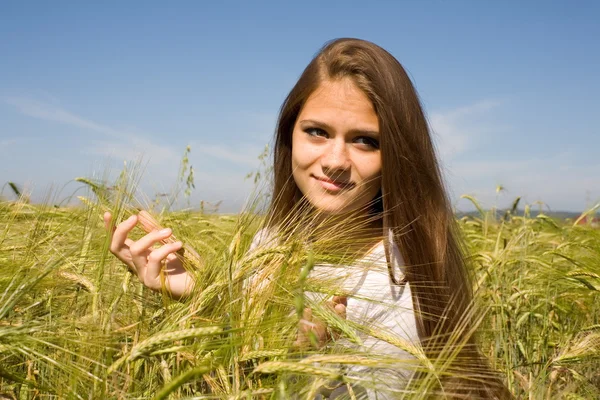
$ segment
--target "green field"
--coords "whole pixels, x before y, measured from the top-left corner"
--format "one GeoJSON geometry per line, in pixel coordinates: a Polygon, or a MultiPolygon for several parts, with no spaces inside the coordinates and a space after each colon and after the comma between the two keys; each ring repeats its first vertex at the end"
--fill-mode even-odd
{"type": "MultiPolygon", "coordinates": [[[[336,348],[294,350],[291,345],[297,330],[298,312],[305,304],[352,342],[356,329],[318,304],[305,303],[304,290],[315,290],[320,284],[303,278],[303,272],[311,258],[296,242],[272,249],[250,259],[245,251],[261,219],[250,212],[228,217],[180,211],[156,213],[159,220],[204,257],[202,267],[190,265],[197,273],[197,291],[183,303],[145,289],[109,251],[101,216],[106,209],[122,218],[133,211],[129,197],[109,198],[89,193],[77,207],[64,208],[11,201],[0,202],[0,393],[6,398],[29,399],[79,398],[83,399],[210,398],[244,399],[257,398],[290,398],[293,392],[309,398],[328,380],[356,383],[340,373],[340,365],[355,364],[377,368],[393,365],[397,360],[377,359],[336,348]],[[258,293],[244,288],[243,281],[258,268],[275,278],[258,293]]],[[[460,217],[459,223],[469,248],[477,302],[484,315],[479,328],[480,347],[517,398],[546,399],[600,399],[600,230],[543,215],[499,215],[481,210],[479,214],[460,217]]],[[[429,365],[417,349],[407,349],[417,358],[406,362],[436,377],[438,365],[429,365]]],[[[404,394],[405,398],[427,398],[434,378],[404,394]]]]}

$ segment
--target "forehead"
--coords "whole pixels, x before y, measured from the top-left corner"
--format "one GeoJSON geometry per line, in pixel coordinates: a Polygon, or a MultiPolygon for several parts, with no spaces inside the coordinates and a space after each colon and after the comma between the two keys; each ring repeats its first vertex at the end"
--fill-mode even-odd
{"type": "Polygon", "coordinates": [[[345,122],[360,123],[371,129],[378,130],[378,118],[372,103],[365,93],[357,87],[355,83],[349,78],[334,80],[324,80],[315,91],[310,95],[300,113],[298,120],[310,117],[310,119],[323,119],[323,122],[345,122]]]}

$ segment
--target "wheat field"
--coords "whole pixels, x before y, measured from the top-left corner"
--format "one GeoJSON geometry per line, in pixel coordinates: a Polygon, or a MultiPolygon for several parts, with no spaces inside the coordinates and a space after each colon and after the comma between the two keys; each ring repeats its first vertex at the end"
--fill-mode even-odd
{"type": "MultiPolygon", "coordinates": [[[[304,291],[317,289],[320,284],[306,279],[306,271],[320,256],[309,254],[294,240],[249,256],[247,250],[262,217],[250,211],[234,215],[205,214],[201,212],[153,210],[161,225],[172,227],[175,235],[202,255],[202,265],[188,265],[196,273],[196,290],[191,297],[179,302],[144,288],[109,251],[101,214],[109,209],[119,220],[135,212],[132,190],[104,191],[89,181],[89,193],[79,198],[79,206],[30,205],[25,201],[0,201],[0,398],[29,399],[164,399],[168,398],[261,399],[313,398],[321,386],[333,380],[349,385],[377,385],[342,373],[341,366],[351,365],[385,370],[404,362],[416,370],[437,373],[418,347],[373,331],[411,355],[405,360],[376,357],[336,347],[298,349],[293,346],[300,312],[307,304],[349,343],[357,343],[359,328],[341,319],[328,309],[304,297],[304,291]],[[273,277],[257,291],[243,283],[258,270],[273,277]]],[[[572,221],[558,221],[544,215],[517,214],[513,212],[483,211],[457,220],[467,243],[477,305],[482,315],[479,327],[479,346],[516,398],[541,399],[600,399],[600,230],[572,221]]],[[[428,398],[432,393],[424,383],[395,394],[399,398],[428,398]]]]}

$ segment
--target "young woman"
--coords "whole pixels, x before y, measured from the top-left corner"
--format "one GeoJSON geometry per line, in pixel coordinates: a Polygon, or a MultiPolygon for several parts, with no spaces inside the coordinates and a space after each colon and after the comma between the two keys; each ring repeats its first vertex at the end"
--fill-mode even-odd
{"type": "MultiPolygon", "coordinates": [[[[453,340],[460,336],[461,347],[453,357],[454,372],[460,371],[462,378],[455,377],[442,383],[446,392],[473,398],[505,398],[509,395],[478,354],[473,344],[470,315],[472,293],[453,213],[445,191],[427,122],[416,91],[400,63],[385,50],[372,43],[355,39],[338,39],[327,44],[308,65],[282,105],[277,126],[274,153],[274,186],[265,230],[255,238],[254,247],[266,244],[264,237],[282,231],[299,209],[312,209],[319,215],[310,229],[314,240],[332,232],[332,227],[347,233],[336,251],[351,252],[358,261],[382,261],[385,268],[362,273],[349,265],[346,273],[316,267],[314,272],[339,278],[350,288],[347,302],[337,299],[335,307],[349,319],[371,318],[374,324],[386,327],[409,341],[419,341],[430,359],[437,360],[453,340]],[[366,306],[365,297],[376,297],[378,306],[366,306]]],[[[110,250],[134,271],[145,285],[158,291],[164,281],[172,295],[179,297],[193,291],[194,282],[174,253],[182,248],[182,242],[167,244],[154,250],[153,246],[171,235],[170,229],[152,232],[135,242],[127,237],[139,220],[134,216],[115,227],[110,250]]],[[[375,339],[371,344],[384,352],[387,347],[375,339]]],[[[108,213],[104,218],[108,227],[111,217],[108,213]]],[[[319,324],[308,324],[319,331],[319,324]]]]}

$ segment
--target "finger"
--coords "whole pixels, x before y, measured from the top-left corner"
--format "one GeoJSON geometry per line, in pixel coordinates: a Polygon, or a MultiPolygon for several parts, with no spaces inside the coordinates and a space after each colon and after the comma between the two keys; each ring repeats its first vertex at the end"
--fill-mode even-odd
{"type": "Polygon", "coordinates": [[[341,304],[345,306],[347,306],[347,297],[343,296],[334,296],[332,300],[334,305],[341,304]]]}
{"type": "Polygon", "coordinates": [[[151,288],[160,289],[161,282],[160,278],[160,274],[163,267],[162,261],[167,259],[168,255],[177,251],[182,247],[182,242],[177,242],[164,245],[157,249],[151,251],[147,258],[147,264],[145,272],[144,283],[147,285],[155,285],[151,288]]]}
{"type": "Polygon", "coordinates": [[[299,329],[297,333],[296,337],[292,345],[293,347],[298,348],[304,348],[309,344],[309,340],[306,332],[303,332],[303,331],[299,329]]]}
{"type": "Polygon", "coordinates": [[[334,306],[334,310],[337,315],[341,318],[344,319],[346,319],[346,306],[343,304],[338,304],[334,306]]]}
{"type": "Polygon", "coordinates": [[[160,242],[163,242],[164,240],[172,235],[172,231],[170,228],[166,228],[159,231],[153,231],[147,234],[143,237],[137,240],[131,247],[132,252],[141,252],[160,242]]]}
{"type": "Polygon", "coordinates": [[[134,214],[131,217],[117,225],[113,233],[113,237],[111,243],[111,251],[114,253],[119,251],[125,244],[128,235],[135,226],[137,222],[137,218],[134,214]]]}
{"type": "Polygon", "coordinates": [[[327,340],[327,326],[324,322],[313,316],[312,309],[308,307],[304,309],[303,316],[299,324],[299,330],[301,341],[306,344],[310,343],[316,347],[322,347],[327,340]]]}
{"type": "Polygon", "coordinates": [[[305,307],[307,308],[304,308],[303,315],[302,319],[308,322],[312,321],[312,311],[309,307],[305,307]]]}
{"type": "MultiPolygon", "coordinates": [[[[336,304],[334,307],[334,312],[342,319],[346,319],[346,313],[347,307],[343,304],[336,304]]],[[[332,339],[337,340],[340,336],[340,332],[336,330],[332,330],[334,331],[328,332],[328,339],[332,339]]]]}
{"type": "Polygon", "coordinates": [[[317,345],[320,349],[328,340],[328,333],[327,324],[322,321],[317,319],[313,319],[314,326],[310,332],[314,335],[314,339],[316,339],[316,343],[313,344],[317,345]]]}
{"type": "MultiPolygon", "coordinates": [[[[103,217],[105,228],[107,231],[110,230],[111,220],[112,220],[112,216],[110,212],[105,212],[103,216],[103,217]]],[[[114,228],[113,226],[113,230],[114,232],[114,228]]]]}
{"type": "Polygon", "coordinates": [[[312,321],[312,311],[311,309],[307,307],[308,308],[304,308],[303,315],[301,319],[299,321],[299,330],[301,334],[306,335],[306,333],[313,329],[315,325],[312,321]]]}
{"type": "Polygon", "coordinates": [[[301,331],[305,333],[310,331],[316,328],[318,326],[313,322],[308,320],[302,319],[300,320],[299,321],[299,327],[301,331]]]}
{"type": "MultiPolygon", "coordinates": [[[[105,212],[103,216],[103,218],[106,230],[110,230],[111,220],[112,220],[112,216],[110,212],[105,212]]],[[[134,244],[134,241],[128,238],[126,238],[124,243],[128,248],[133,242],[134,244]]],[[[116,226],[113,226],[112,230],[113,232],[116,230],[116,226]]]]}
{"type": "Polygon", "coordinates": [[[178,259],[177,253],[171,253],[167,255],[166,260],[169,261],[173,261],[177,259],[178,259]]]}
{"type": "Polygon", "coordinates": [[[152,248],[155,244],[161,242],[172,234],[172,232],[169,228],[163,230],[151,232],[129,246],[132,259],[138,271],[146,266],[149,254],[153,251],[152,248]]]}

